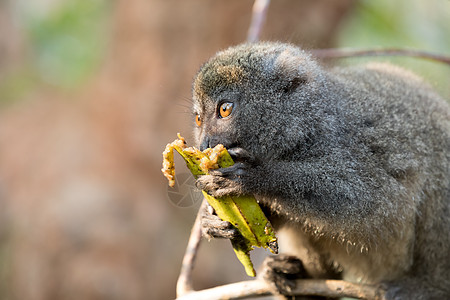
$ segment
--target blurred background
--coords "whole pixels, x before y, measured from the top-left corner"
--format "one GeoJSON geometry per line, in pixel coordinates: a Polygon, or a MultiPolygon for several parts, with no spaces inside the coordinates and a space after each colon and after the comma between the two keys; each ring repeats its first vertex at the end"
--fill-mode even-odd
{"type": "MultiPolygon", "coordinates": [[[[179,132],[191,142],[190,88],[192,79],[201,64],[217,51],[245,40],[251,17],[252,0],[229,1],[219,0],[114,0],[0,0],[0,299],[175,299],[175,286],[184,252],[200,201],[196,197],[178,198],[168,195],[167,182],[160,172],[163,149],[179,132]]],[[[419,49],[450,55],[450,0],[351,1],[272,0],[261,39],[292,42],[308,49],[327,47],[354,47],[358,48],[395,47],[419,49]]],[[[202,243],[196,266],[194,282],[197,289],[247,279],[227,240],[202,243]]],[[[408,58],[373,58],[369,60],[390,61],[416,71],[448,99],[450,94],[450,67],[443,64],[408,58]]],[[[362,63],[370,59],[354,58],[334,61],[337,65],[362,63]]],[[[257,265],[266,253],[257,251],[253,256],[257,265]]]]}

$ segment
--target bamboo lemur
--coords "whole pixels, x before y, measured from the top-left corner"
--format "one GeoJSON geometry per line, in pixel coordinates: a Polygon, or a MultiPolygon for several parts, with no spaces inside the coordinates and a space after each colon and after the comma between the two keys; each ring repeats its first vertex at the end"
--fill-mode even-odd
{"type": "MultiPolygon", "coordinates": [[[[363,66],[328,69],[319,66],[310,54],[292,45],[266,42],[240,45],[218,53],[201,68],[193,84],[193,110],[196,120],[195,131],[196,145],[202,149],[221,143],[230,150],[237,163],[231,167],[217,170],[198,179],[197,186],[214,196],[250,194],[255,196],[278,231],[281,250],[299,257],[303,263],[304,276],[316,278],[341,277],[348,280],[382,285],[387,288],[387,299],[444,299],[450,296],[450,106],[414,74],[389,64],[374,63],[363,66]]],[[[236,235],[229,225],[218,220],[205,223],[206,233],[217,236],[236,235]]],[[[276,287],[282,291],[286,281],[279,280],[276,287]]],[[[278,268],[288,258],[278,260],[278,268]]],[[[277,265],[276,258],[270,265],[277,265]]]]}

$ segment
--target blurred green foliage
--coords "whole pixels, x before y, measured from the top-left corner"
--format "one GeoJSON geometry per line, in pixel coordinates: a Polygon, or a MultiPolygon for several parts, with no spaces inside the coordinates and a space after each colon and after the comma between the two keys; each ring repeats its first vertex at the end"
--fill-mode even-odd
{"type": "Polygon", "coordinates": [[[93,70],[97,66],[105,47],[106,41],[106,31],[104,27],[107,9],[105,0],[87,1],[72,0],[61,2],[62,5],[44,17],[37,17],[32,15],[25,21],[34,52],[36,67],[39,75],[47,82],[65,87],[77,85],[85,79],[93,70]]]}
{"type": "MultiPolygon", "coordinates": [[[[361,49],[370,48],[395,48],[418,49],[443,54],[450,56],[450,0],[398,0],[394,1],[388,0],[361,0],[356,3],[354,11],[344,23],[338,39],[339,47],[348,47],[361,49]]],[[[388,61],[405,67],[414,71],[422,76],[446,97],[450,99],[450,66],[442,63],[432,62],[416,58],[396,57],[371,58],[356,58],[346,59],[344,63],[360,63],[366,61],[388,61]]]]}
{"type": "Polygon", "coordinates": [[[11,5],[11,11],[23,32],[27,48],[26,54],[21,63],[13,67],[0,83],[0,103],[9,103],[20,99],[39,86],[47,86],[65,89],[73,89],[84,83],[100,64],[109,39],[108,19],[112,2],[104,0],[84,0],[44,1],[31,2],[23,0],[18,0],[11,5]]]}

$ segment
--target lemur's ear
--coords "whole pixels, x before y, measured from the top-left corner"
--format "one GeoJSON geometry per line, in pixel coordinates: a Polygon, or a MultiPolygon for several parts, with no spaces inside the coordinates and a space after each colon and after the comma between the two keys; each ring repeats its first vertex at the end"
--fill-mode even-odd
{"type": "Polygon", "coordinates": [[[309,78],[307,71],[305,68],[306,63],[306,58],[298,52],[286,49],[275,59],[274,64],[274,68],[275,76],[276,80],[280,81],[282,90],[287,93],[295,91],[298,87],[308,82],[309,78]]]}

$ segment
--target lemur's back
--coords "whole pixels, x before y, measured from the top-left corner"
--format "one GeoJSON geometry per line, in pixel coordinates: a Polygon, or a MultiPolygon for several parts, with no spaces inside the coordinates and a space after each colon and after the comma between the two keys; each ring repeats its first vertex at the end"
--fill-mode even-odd
{"type": "Polygon", "coordinates": [[[347,85],[349,81],[358,81],[350,95],[347,105],[351,108],[345,111],[350,112],[349,117],[357,128],[360,145],[368,148],[368,160],[376,166],[381,167],[405,188],[403,199],[398,199],[403,205],[415,207],[416,212],[411,220],[415,223],[411,251],[411,267],[407,272],[414,274],[423,274],[423,281],[449,289],[450,275],[450,195],[450,106],[415,75],[397,67],[386,64],[371,64],[364,68],[354,68],[340,69],[337,73],[342,75],[347,85]]]}

